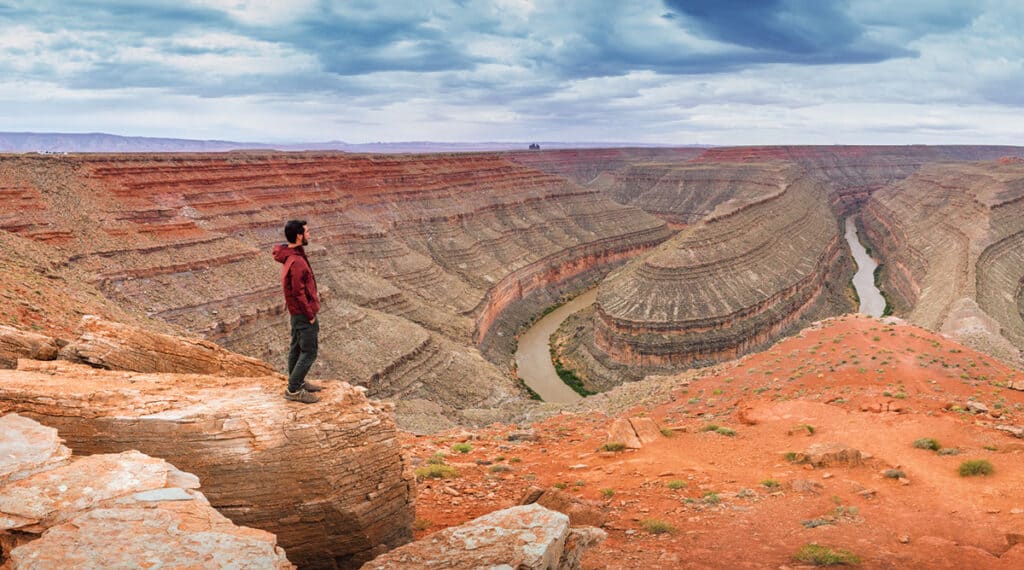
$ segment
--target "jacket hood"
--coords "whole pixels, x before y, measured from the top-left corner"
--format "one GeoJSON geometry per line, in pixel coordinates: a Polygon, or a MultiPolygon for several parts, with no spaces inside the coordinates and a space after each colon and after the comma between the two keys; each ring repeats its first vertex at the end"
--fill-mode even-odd
{"type": "Polygon", "coordinates": [[[286,262],[288,258],[294,255],[303,255],[303,247],[292,248],[287,245],[289,244],[278,244],[273,247],[273,256],[276,261],[282,264],[286,262]]]}

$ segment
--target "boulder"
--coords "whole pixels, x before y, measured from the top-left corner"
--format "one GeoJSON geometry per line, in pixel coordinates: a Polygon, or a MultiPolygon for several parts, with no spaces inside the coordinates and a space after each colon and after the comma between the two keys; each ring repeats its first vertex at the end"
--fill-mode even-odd
{"type": "Polygon", "coordinates": [[[860,451],[838,443],[829,442],[813,444],[803,453],[797,453],[794,463],[806,463],[816,467],[851,466],[858,466],[864,462],[860,451]]]}
{"type": "Polygon", "coordinates": [[[40,360],[52,360],[58,357],[59,347],[56,340],[47,336],[25,331],[0,324],[0,368],[16,368],[18,358],[40,360]]]}
{"type": "Polygon", "coordinates": [[[966,403],[966,408],[969,412],[977,414],[989,413],[989,409],[986,405],[981,402],[973,400],[971,400],[966,403]]]}
{"type": "Polygon", "coordinates": [[[132,449],[166,460],[201,477],[208,501],[234,522],[274,533],[293,561],[305,568],[355,567],[379,553],[411,540],[413,476],[406,466],[389,405],[368,401],[363,390],[340,382],[328,382],[317,405],[305,405],[283,399],[284,383],[280,377],[245,378],[184,374],[145,374],[104,370],[63,362],[22,361],[20,370],[3,372],[0,381],[0,413],[17,412],[57,428],[73,448],[84,453],[117,453],[132,449]]]}
{"type": "Polygon", "coordinates": [[[82,318],[79,337],[63,349],[61,353],[65,359],[105,369],[141,372],[191,373],[224,376],[276,376],[276,372],[271,366],[259,360],[234,353],[210,341],[161,334],[88,315],[82,318]]]}
{"type": "Polygon", "coordinates": [[[642,444],[633,427],[629,420],[622,418],[617,418],[611,425],[608,431],[606,443],[619,443],[624,444],[626,448],[635,449],[641,448],[642,444]]]}
{"type": "Polygon", "coordinates": [[[652,418],[646,417],[633,417],[628,420],[642,444],[652,443],[663,437],[657,424],[652,418]]]}
{"type": "Polygon", "coordinates": [[[587,528],[570,530],[569,519],[567,515],[533,504],[513,507],[490,513],[456,527],[445,529],[383,555],[364,565],[363,570],[389,570],[437,566],[449,569],[512,568],[519,570],[577,569],[583,550],[601,541],[607,535],[599,529],[587,528]]]}
{"type": "Polygon", "coordinates": [[[223,567],[293,569],[272,533],[236,526],[214,510],[199,490],[199,479],[164,461],[133,451],[69,459],[70,453],[57,436],[57,431],[13,413],[0,418],[0,465],[10,476],[0,482],[0,564],[12,570],[60,568],[133,568],[153,566],[214,569],[223,567]]]}
{"type": "Polygon", "coordinates": [[[536,504],[552,510],[560,512],[569,516],[571,526],[591,526],[598,527],[603,526],[606,520],[606,513],[602,505],[596,502],[584,500],[573,496],[557,488],[553,488],[545,490],[537,487],[530,487],[526,492],[520,502],[521,505],[536,504]]]}

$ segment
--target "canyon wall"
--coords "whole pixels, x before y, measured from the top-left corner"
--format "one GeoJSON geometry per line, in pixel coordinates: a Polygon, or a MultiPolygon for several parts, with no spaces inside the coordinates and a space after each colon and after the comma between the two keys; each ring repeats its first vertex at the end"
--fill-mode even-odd
{"type": "MultiPolygon", "coordinates": [[[[82,289],[99,291],[102,298],[91,307],[105,317],[115,308],[164,327],[162,332],[189,332],[284,368],[288,322],[279,283],[280,266],[269,257],[272,244],[281,242],[285,219],[308,219],[313,236],[308,252],[324,298],[320,355],[312,373],[316,377],[338,377],[367,387],[371,396],[439,406],[436,429],[456,421],[489,422],[509,415],[501,410],[519,405],[523,393],[510,377],[474,348],[500,336],[507,346],[516,325],[543,308],[548,290],[599,278],[614,265],[669,238],[666,224],[634,207],[617,204],[595,191],[492,154],[377,156],[332,153],[265,153],[5,157],[0,160],[1,187],[7,194],[0,219],[5,235],[31,242],[72,278],[84,281],[82,289]],[[502,331],[493,332],[494,324],[507,312],[502,331]]],[[[73,325],[41,329],[65,335],[73,325]]]]}
{"type": "Polygon", "coordinates": [[[588,185],[604,173],[614,172],[638,163],[649,162],[682,162],[690,160],[701,155],[706,149],[699,147],[665,148],[652,147],[648,148],[569,149],[511,152],[504,155],[512,161],[525,166],[560,176],[582,185],[588,185]]]}
{"type": "MultiPolygon", "coordinates": [[[[581,333],[585,339],[567,357],[600,368],[600,364],[625,365],[641,372],[701,365],[734,358],[768,344],[804,322],[851,309],[843,293],[852,270],[836,219],[832,214],[824,190],[798,166],[772,163],[739,167],[745,176],[722,185],[730,199],[720,202],[699,222],[689,226],[655,251],[613,273],[600,286],[591,321],[581,333]]],[[[587,374],[595,388],[607,388],[614,375],[591,369],[587,374]]],[[[713,176],[707,192],[697,184],[687,185],[688,191],[702,196],[715,195],[719,177],[713,176]]],[[[703,176],[704,169],[688,169],[703,176]]]]}
{"type": "Polygon", "coordinates": [[[898,312],[916,324],[952,335],[964,343],[1019,363],[1019,350],[1024,347],[1024,325],[1021,316],[1024,271],[1024,168],[1020,162],[994,162],[928,165],[915,174],[876,193],[864,208],[860,217],[866,236],[883,258],[882,287],[898,312]]]}

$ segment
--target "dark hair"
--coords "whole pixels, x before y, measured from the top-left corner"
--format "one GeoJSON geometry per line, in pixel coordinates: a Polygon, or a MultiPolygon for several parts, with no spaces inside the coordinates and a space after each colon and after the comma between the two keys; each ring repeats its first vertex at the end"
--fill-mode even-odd
{"type": "Polygon", "coordinates": [[[304,226],[308,224],[305,220],[290,220],[285,224],[284,231],[286,239],[290,243],[296,243],[298,237],[304,234],[305,230],[304,226]]]}

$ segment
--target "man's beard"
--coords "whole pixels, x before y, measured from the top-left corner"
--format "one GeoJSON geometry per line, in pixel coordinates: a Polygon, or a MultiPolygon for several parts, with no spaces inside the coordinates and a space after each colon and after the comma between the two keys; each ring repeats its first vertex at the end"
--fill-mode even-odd
{"type": "Polygon", "coordinates": [[[302,236],[302,243],[301,245],[305,246],[309,244],[310,242],[307,236],[302,236]]]}

